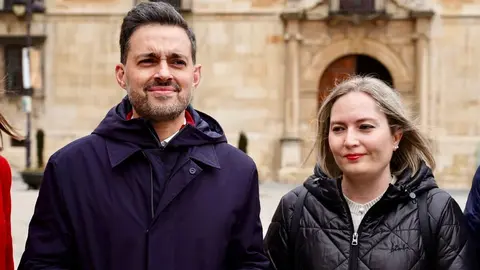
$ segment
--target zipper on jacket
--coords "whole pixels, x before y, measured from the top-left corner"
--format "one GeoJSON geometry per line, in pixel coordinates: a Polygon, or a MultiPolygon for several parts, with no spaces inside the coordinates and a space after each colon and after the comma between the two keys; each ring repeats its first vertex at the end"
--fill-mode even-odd
{"type": "MultiPolygon", "coordinates": [[[[354,228],[353,221],[350,210],[346,201],[342,194],[341,198],[344,204],[344,206],[347,211],[349,221],[352,229],[351,231],[352,235],[348,269],[351,270],[357,270],[358,268],[359,245],[359,236],[362,231],[362,226],[368,215],[373,209],[377,208],[379,203],[382,203],[384,197],[392,185],[390,184],[381,199],[366,212],[363,218],[358,227],[357,232],[354,231],[353,226],[354,228]]],[[[413,197],[410,198],[414,199],[413,197]]]]}
{"type": "Polygon", "coordinates": [[[352,239],[350,252],[349,263],[349,270],[357,270],[358,268],[358,257],[359,253],[358,240],[358,234],[356,231],[354,234],[353,232],[352,239]]]}
{"type": "Polygon", "coordinates": [[[358,244],[358,234],[359,233],[355,232],[352,237],[352,246],[357,246],[358,244]]]}
{"type": "MultiPolygon", "coordinates": [[[[351,247],[350,250],[349,264],[348,269],[351,270],[357,270],[358,268],[359,245],[359,237],[361,233],[363,228],[363,224],[368,216],[369,212],[371,212],[374,208],[378,207],[378,203],[379,203],[383,200],[381,199],[367,211],[364,216],[358,227],[357,232],[356,232],[352,229],[351,247]]],[[[353,229],[353,222],[349,208],[347,203],[345,199],[343,198],[342,198],[346,207],[348,214],[350,223],[353,229]]]]}
{"type": "MultiPolygon", "coordinates": [[[[358,230],[358,231],[353,233],[352,236],[350,252],[349,261],[349,265],[348,269],[351,270],[357,270],[358,268],[358,264],[359,248],[358,243],[359,243],[358,239],[359,239],[360,230],[358,230]]],[[[359,228],[360,229],[360,225],[359,228]]]]}
{"type": "Polygon", "coordinates": [[[351,230],[351,243],[349,260],[348,269],[351,270],[357,270],[358,268],[359,245],[359,237],[361,234],[363,228],[363,224],[368,216],[369,212],[371,212],[374,208],[378,207],[378,203],[382,202],[383,197],[374,205],[366,212],[363,218],[358,227],[357,231],[355,233],[352,216],[347,202],[343,196],[342,194],[341,197],[343,204],[347,212],[349,223],[352,229],[351,230]]]}
{"type": "Polygon", "coordinates": [[[153,173],[153,168],[151,163],[146,154],[142,150],[142,153],[147,160],[150,170],[150,205],[151,215],[152,221],[154,218],[154,214],[155,216],[154,209],[154,189],[153,184],[154,186],[153,173]]]}
{"type": "MultiPolygon", "coordinates": [[[[341,195],[341,199],[343,202],[344,208],[346,209],[349,222],[351,229],[351,236],[352,234],[351,241],[350,254],[349,258],[348,267],[349,270],[354,270],[358,269],[358,242],[361,226],[363,222],[364,218],[359,225],[357,232],[355,232],[354,228],[353,221],[350,210],[348,206],[348,204],[343,196],[344,195],[341,195]]],[[[365,218],[368,212],[368,210],[364,217],[365,218]]]]}

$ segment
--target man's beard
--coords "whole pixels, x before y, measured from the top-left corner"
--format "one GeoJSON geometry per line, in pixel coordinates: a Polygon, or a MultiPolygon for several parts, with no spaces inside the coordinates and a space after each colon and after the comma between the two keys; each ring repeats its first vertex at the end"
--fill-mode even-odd
{"type": "Polygon", "coordinates": [[[170,82],[160,83],[156,82],[145,87],[142,92],[136,91],[132,91],[131,89],[127,89],[129,100],[138,115],[143,118],[156,122],[160,122],[171,121],[177,118],[185,110],[192,100],[192,90],[182,90],[175,82],[170,82]],[[153,86],[172,86],[175,88],[177,95],[169,97],[163,97],[157,98],[165,101],[165,104],[156,104],[151,99],[155,99],[155,97],[149,97],[147,89],[153,86]]]}

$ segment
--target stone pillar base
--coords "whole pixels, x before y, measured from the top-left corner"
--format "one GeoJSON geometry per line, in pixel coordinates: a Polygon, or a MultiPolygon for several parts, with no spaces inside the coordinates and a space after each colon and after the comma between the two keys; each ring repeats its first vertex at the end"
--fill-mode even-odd
{"type": "Polygon", "coordinates": [[[313,174],[313,168],[309,168],[292,167],[288,168],[282,168],[278,170],[278,183],[289,184],[302,185],[306,179],[308,177],[313,174]]]}
{"type": "Polygon", "coordinates": [[[281,146],[281,161],[280,168],[278,172],[278,181],[281,183],[296,184],[300,184],[311,174],[313,170],[312,168],[308,169],[301,168],[302,162],[302,140],[297,137],[285,137],[280,140],[281,146]]]}
{"type": "Polygon", "coordinates": [[[280,140],[281,154],[281,161],[280,168],[293,167],[299,167],[301,164],[301,152],[302,140],[297,137],[285,137],[280,140]]]}

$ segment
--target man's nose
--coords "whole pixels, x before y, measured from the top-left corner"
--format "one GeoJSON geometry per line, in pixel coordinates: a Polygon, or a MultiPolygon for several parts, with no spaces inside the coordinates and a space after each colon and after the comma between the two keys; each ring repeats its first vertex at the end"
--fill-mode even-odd
{"type": "Polygon", "coordinates": [[[159,63],[157,71],[154,76],[155,76],[156,79],[159,79],[163,81],[171,80],[172,79],[172,75],[170,71],[170,68],[166,60],[163,60],[159,63]]]}

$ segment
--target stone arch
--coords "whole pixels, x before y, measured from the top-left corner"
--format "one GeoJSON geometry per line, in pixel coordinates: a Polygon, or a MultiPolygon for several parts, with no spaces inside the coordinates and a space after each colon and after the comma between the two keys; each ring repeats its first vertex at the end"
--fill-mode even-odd
{"type": "Polygon", "coordinates": [[[342,81],[352,75],[355,74],[365,75],[366,74],[380,79],[390,86],[395,87],[391,73],[381,62],[374,58],[363,54],[348,54],[337,59],[330,63],[318,80],[318,90],[317,99],[318,109],[322,105],[323,101],[333,88],[337,82],[342,81]]]}
{"type": "Polygon", "coordinates": [[[310,68],[310,72],[315,72],[315,76],[317,77],[322,75],[331,63],[345,55],[354,54],[361,54],[369,56],[379,61],[387,68],[391,75],[395,86],[400,91],[402,91],[403,85],[411,85],[412,81],[412,77],[410,71],[401,59],[386,45],[376,41],[365,39],[359,40],[345,40],[333,43],[322,50],[313,57],[312,64],[310,68]]]}

